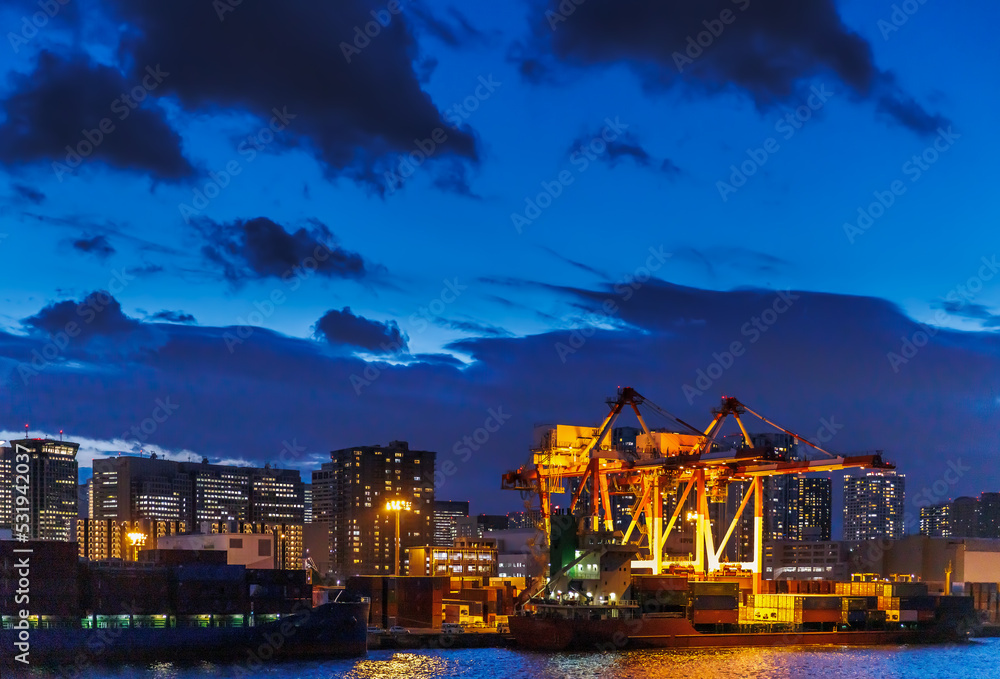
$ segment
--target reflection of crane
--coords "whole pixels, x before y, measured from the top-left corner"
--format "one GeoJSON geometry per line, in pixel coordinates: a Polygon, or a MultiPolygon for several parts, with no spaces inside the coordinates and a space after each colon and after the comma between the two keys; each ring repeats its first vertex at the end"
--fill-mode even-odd
{"type": "Polygon", "coordinates": [[[598,428],[555,425],[542,440],[540,448],[534,450],[533,466],[505,473],[502,479],[502,488],[538,493],[546,537],[551,534],[551,493],[562,492],[562,479],[579,479],[569,506],[572,514],[585,494],[589,496],[589,528],[593,531],[613,531],[611,495],[633,494],[636,500],[632,506],[632,520],[621,541],[627,545],[634,531],[643,532],[640,516],[644,519],[645,539],[638,547],[649,554],[633,564],[660,573],[672,566],[689,567],[702,576],[719,570],[720,558],[750,500],[754,498],[754,537],[755,553],[753,561],[740,564],[754,573],[755,592],[759,590],[762,567],[763,507],[763,477],[858,468],[894,469],[878,455],[843,457],[829,453],[804,438],[771,422],[733,397],[724,397],[707,429],[701,431],[644,398],[631,387],[620,388],[616,399],[607,401],[611,409],[598,428]],[[746,412],[826,455],[829,459],[793,460],[771,448],[754,446],[741,418],[746,412]],[[731,481],[750,481],[734,518],[720,544],[716,548],[708,510],[709,499],[722,500],[731,481]],[[692,518],[696,533],[694,559],[664,559],[664,547],[692,490],[695,509],[692,518]],[[638,436],[635,456],[619,452],[608,445],[613,424],[626,406],[632,407],[644,432],[638,436]],[[680,425],[684,433],[650,431],[638,407],[643,406],[680,425]],[[742,435],[742,445],[728,448],[718,440],[721,429],[729,415],[736,420],[742,435]],[[664,521],[664,497],[679,493],[673,514],[664,521]]]}

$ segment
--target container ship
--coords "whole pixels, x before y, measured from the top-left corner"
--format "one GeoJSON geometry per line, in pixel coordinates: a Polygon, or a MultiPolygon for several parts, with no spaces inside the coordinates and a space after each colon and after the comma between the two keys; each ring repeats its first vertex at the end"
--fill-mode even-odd
{"type": "Polygon", "coordinates": [[[509,628],[519,646],[535,650],[556,651],[575,650],[608,651],[641,648],[691,648],[757,646],[871,645],[952,642],[968,639],[978,623],[971,596],[929,596],[925,583],[855,582],[850,583],[766,581],[763,589],[803,589],[797,593],[751,593],[742,588],[746,581],[698,581],[668,576],[634,576],[630,594],[634,599],[595,601],[543,602],[530,604],[521,615],[509,617],[509,628]]]}
{"type": "Polygon", "coordinates": [[[364,600],[349,602],[331,602],[263,624],[245,627],[201,627],[197,626],[151,627],[85,627],[78,619],[75,625],[21,630],[11,627],[0,630],[0,666],[9,668],[58,665],[77,668],[108,663],[194,662],[199,661],[243,663],[252,667],[278,659],[317,659],[364,656],[367,652],[367,624],[370,601],[364,600]],[[22,656],[29,664],[16,660],[27,649],[27,655],[22,656]]]}

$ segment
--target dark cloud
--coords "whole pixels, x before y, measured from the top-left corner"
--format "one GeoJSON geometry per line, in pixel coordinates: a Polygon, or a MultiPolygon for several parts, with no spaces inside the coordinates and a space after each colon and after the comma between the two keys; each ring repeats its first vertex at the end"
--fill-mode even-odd
{"type": "Polygon", "coordinates": [[[104,260],[117,252],[104,235],[98,235],[88,238],[83,238],[73,241],[72,245],[76,249],[80,251],[94,256],[101,260],[104,260]]]}
{"type": "MultiPolygon", "coordinates": [[[[399,155],[414,150],[416,140],[427,139],[436,128],[447,126],[427,93],[423,91],[413,65],[420,55],[405,13],[390,15],[384,3],[371,0],[344,0],[334,4],[295,0],[278,3],[247,2],[237,5],[190,0],[161,3],[136,3],[129,0],[106,0],[117,18],[128,26],[122,44],[132,66],[130,77],[138,77],[146,66],[159,64],[170,73],[156,94],[175,97],[185,111],[214,112],[220,109],[242,110],[270,121],[273,109],[286,110],[292,118],[276,144],[304,146],[314,152],[332,174],[349,176],[381,192],[386,188],[382,174],[399,155]],[[372,12],[389,18],[374,37],[365,36],[364,27],[373,21],[372,12]]],[[[450,158],[477,162],[476,141],[468,131],[452,130],[429,162],[450,158]]]]}
{"type": "Polygon", "coordinates": [[[660,171],[669,176],[676,177],[682,174],[683,172],[672,160],[664,158],[660,165],[660,171]]]}
{"type": "Polygon", "coordinates": [[[680,261],[695,264],[704,268],[707,274],[713,277],[717,276],[720,269],[727,271],[738,270],[755,274],[773,274],[793,268],[793,263],[771,254],[740,247],[726,246],[714,246],[706,248],[696,248],[684,246],[673,249],[672,254],[680,261]]]}
{"type": "Polygon", "coordinates": [[[142,81],[143,72],[128,80],[113,68],[93,63],[88,57],[78,54],[67,57],[44,51],[39,54],[33,73],[11,75],[12,93],[1,103],[7,119],[0,125],[0,162],[10,168],[49,160],[60,181],[83,163],[95,160],[117,169],[146,173],[163,180],[178,180],[192,174],[193,168],[183,156],[181,138],[170,126],[161,110],[148,104],[131,110],[121,97],[142,81]],[[99,128],[105,120],[104,132],[99,128]]]}
{"type": "Polygon", "coordinates": [[[291,234],[270,219],[259,217],[253,219],[224,223],[202,220],[197,221],[196,225],[206,242],[201,251],[207,260],[220,267],[225,278],[236,283],[252,278],[287,277],[297,270],[305,270],[327,278],[359,279],[370,273],[361,255],[345,250],[337,245],[336,237],[325,225],[317,221],[310,222],[311,228],[301,227],[291,234]]]}
{"type": "Polygon", "coordinates": [[[412,4],[407,7],[408,13],[417,19],[417,23],[422,30],[438,39],[451,47],[462,47],[472,44],[480,43],[487,37],[484,33],[472,25],[465,16],[452,6],[447,12],[451,21],[417,4],[412,4]]]}
{"type": "Polygon", "coordinates": [[[363,349],[380,354],[393,354],[408,353],[408,337],[399,328],[395,321],[381,322],[375,321],[353,314],[348,306],[340,311],[331,310],[318,320],[314,328],[316,335],[334,346],[346,345],[363,349]]]}
{"type": "Polygon", "coordinates": [[[644,147],[636,135],[629,131],[619,134],[617,138],[607,142],[599,132],[593,134],[581,136],[572,143],[568,153],[584,153],[589,147],[598,160],[605,162],[611,167],[615,167],[624,160],[630,160],[640,167],[647,168],[656,168],[668,174],[679,173],[679,169],[668,159],[657,161],[644,147]],[[601,143],[606,147],[603,152],[599,153],[590,145],[597,139],[601,139],[601,143]]]}
{"type": "Polygon", "coordinates": [[[45,201],[46,195],[40,190],[21,184],[15,183],[11,186],[19,197],[36,205],[40,204],[45,201]]]}
{"type": "Polygon", "coordinates": [[[72,337],[75,333],[82,337],[101,335],[105,336],[126,334],[138,330],[141,326],[140,322],[124,314],[118,300],[106,291],[94,291],[79,302],[69,301],[55,302],[45,307],[35,315],[22,320],[22,325],[31,330],[54,335],[65,332],[72,337]],[[76,330],[71,329],[74,323],[76,330]]]}
{"type": "Polygon", "coordinates": [[[460,163],[450,162],[437,169],[432,182],[434,187],[446,192],[465,196],[479,201],[483,198],[472,190],[466,167],[460,163]]]}
{"type": "Polygon", "coordinates": [[[1000,314],[995,313],[989,308],[982,304],[967,301],[945,300],[936,307],[942,309],[948,313],[959,317],[982,321],[983,327],[991,328],[996,327],[1000,328],[1000,314]]]}
{"type": "Polygon", "coordinates": [[[913,98],[903,95],[894,95],[888,94],[879,98],[877,109],[891,120],[922,135],[927,136],[935,134],[941,129],[949,126],[949,120],[942,115],[927,113],[913,98]]]}
{"type": "Polygon", "coordinates": [[[501,327],[477,321],[451,319],[435,318],[435,324],[445,328],[456,330],[467,333],[474,336],[487,337],[514,337],[513,333],[501,327]]]}
{"type": "Polygon", "coordinates": [[[809,82],[832,76],[846,85],[856,97],[876,99],[878,110],[919,134],[931,134],[945,118],[927,113],[911,98],[897,90],[893,74],[877,69],[869,43],[843,23],[834,0],[708,0],[701,2],[626,0],[590,0],[579,5],[555,0],[535,0],[533,44],[512,50],[512,58],[520,62],[522,74],[529,79],[550,80],[557,64],[587,67],[626,63],[651,91],[681,85],[709,95],[737,88],[749,94],[761,109],[806,97],[809,82]],[[574,8],[570,14],[561,13],[568,6],[574,8]]]}
{"type": "Polygon", "coordinates": [[[149,316],[149,320],[180,324],[196,324],[197,322],[193,315],[185,312],[169,310],[162,310],[149,316]]]}
{"type": "Polygon", "coordinates": [[[571,266],[587,273],[595,275],[608,281],[609,277],[607,273],[589,265],[568,257],[561,253],[553,249],[546,246],[537,246],[541,249],[553,257],[571,266]]]}

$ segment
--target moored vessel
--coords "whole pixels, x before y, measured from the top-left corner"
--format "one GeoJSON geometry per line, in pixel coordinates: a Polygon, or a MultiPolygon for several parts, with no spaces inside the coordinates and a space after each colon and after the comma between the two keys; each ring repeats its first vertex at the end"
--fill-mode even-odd
{"type": "Polygon", "coordinates": [[[7,667],[49,666],[60,665],[76,668],[107,663],[191,662],[196,661],[238,662],[253,667],[278,659],[314,659],[364,656],[367,651],[366,628],[369,610],[369,600],[350,602],[331,602],[258,625],[242,627],[120,627],[84,628],[78,619],[75,625],[22,630],[7,628],[0,631],[1,665],[7,667]],[[26,651],[25,663],[16,659],[26,651]]]}

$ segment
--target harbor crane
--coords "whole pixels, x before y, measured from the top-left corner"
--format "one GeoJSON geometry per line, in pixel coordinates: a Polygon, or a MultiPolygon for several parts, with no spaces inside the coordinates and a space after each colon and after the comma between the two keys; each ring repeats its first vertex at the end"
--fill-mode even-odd
{"type": "Polygon", "coordinates": [[[533,453],[533,464],[502,474],[502,488],[538,494],[546,541],[551,537],[552,494],[566,493],[566,480],[576,480],[568,509],[574,515],[584,496],[589,496],[588,529],[593,532],[614,533],[611,495],[629,495],[635,498],[631,511],[631,521],[621,538],[621,545],[629,545],[633,534],[645,531],[645,538],[635,546],[644,557],[633,561],[633,567],[649,568],[655,575],[676,567],[691,569],[699,579],[720,571],[720,558],[748,506],[753,498],[754,560],[737,565],[753,574],[754,592],[759,592],[763,561],[764,477],[855,469],[895,469],[879,455],[840,456],[827,451],[803,437],[772,422],[733,397],[724,396],[707,427],[702,431],[651,402],[631,387],[619,388],[616,399],[608,399],[609,411],[597,428],[559,425],[549,428],[533,453]],[[820,459],[794,459],[773,447],[755,447],[742,418],[748,413],[827,457],[820,459]],[[695,538],[693,559],[672,558],[664,554],[667,540],[678,524],[679,516],[689,496],[693,498],[695,538]],[[720,543],[716,546],[709,513],[709,500],[724,501],[731,482],[749,482],[740,504],[720,543]],[[611,444],[613,426],[627,406],[635,413],[641,427],[634,452],[617,450],[611,444]],[[651,430],[641,410],[649,410],[673,422],[680,432],[651,430]],[[737,422],[742,440],[733,447],[721,441],[720,432],[729,416],[737,422]],[[671,495],[678,497],[672,515],[665,517],[664,500],[671,495]]]}

